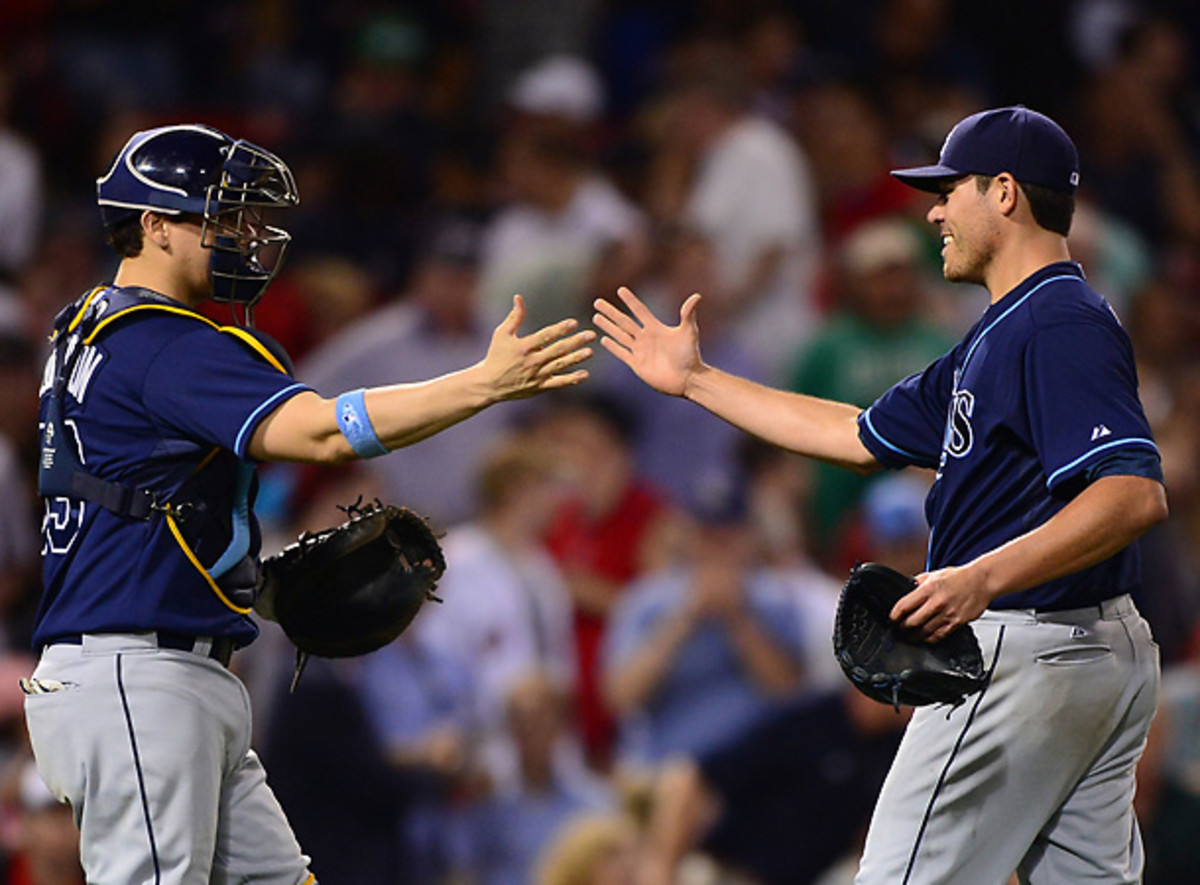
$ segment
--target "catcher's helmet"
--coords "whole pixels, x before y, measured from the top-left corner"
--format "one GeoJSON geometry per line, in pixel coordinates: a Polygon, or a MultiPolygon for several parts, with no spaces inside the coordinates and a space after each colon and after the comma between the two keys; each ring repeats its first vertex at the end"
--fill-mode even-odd
{"type": "Polygon", "coordinates": [[[277,155],[243,140],[236,140],[214,128],[197,124],[167,126],[135,133],[117,155],[107,173],[97,180],[97,198],[104,224],[108,229],[146,210],[172,215],[194,214],[203,218],[203,242],[211,249],[210,270],[214,300],[253,307],[278,271],[291,236],[283,229],[266,225],[262,218],[263,210],[297,205],[299,198],[291,170],[277,155]],[[261,251],[270,245],[275,256],[269,268],[263,264],[261,251]]]}

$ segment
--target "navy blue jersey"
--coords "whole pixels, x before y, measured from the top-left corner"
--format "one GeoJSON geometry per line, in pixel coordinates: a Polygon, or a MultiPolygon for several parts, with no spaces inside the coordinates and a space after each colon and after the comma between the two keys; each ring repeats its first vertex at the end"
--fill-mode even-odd
{"type": "MultiPolygon", "coordinates": [[[[252,474],[245,450],[258,423],[287,398],[309,388],[294,381],[241,330],[223,330],[181,305],[164,307],[159,299],[152,309],[130,311],[80,352],[61,403],[63,423],[88,474],[109,481],[152,491],[159,499],[205,513],[226,515],[247,497],[246,483],[252,474]]],[[[34,644],[39,647],[57,638],[88,632],[168,631],[200,636],[230,636],[244,645],[258,634],[247,607],[226,596],[206,570],[203,555],[185,541],[177,521],[156,512],[146,520],[122,516],[95,503],[68,496],[47,497],[43,524],[44,590],[35,625],[34,644]]],[[[54,359],[52,354],[43,379],[41,408],[44,423],[54,359]]],[[[257,526],[249,519],[251,554],[257,554],[257,526]]]]}
{"type": "MultiPolygon", "coordinates": [[[[858,417],[860,440],[883,465],[894,468],[915,465],[938,470],[925,507],[931,530],[927,569],[963,564],[1047,522],[1091,481],[1108,474],[1138,475],[1162,481],[1160,458],[1138,397],[1135,365],[1130,341],[1106,301],[1087,285],[1078,264],[1063,262],[1041,269],[993,304],[953,350],[924,370],[897,384],[858,417]]],[[[995,600],[992,608],[1068,609],[1091,604],[1139,588],[1140,566],[1136,544],[1091,568],[995,600]]]]}

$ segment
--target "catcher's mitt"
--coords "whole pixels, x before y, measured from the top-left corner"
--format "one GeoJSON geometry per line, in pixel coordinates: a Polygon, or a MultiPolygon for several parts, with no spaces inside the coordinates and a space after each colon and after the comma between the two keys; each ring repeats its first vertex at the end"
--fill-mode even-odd
{"type": "Polygon", "coordinates": [[[878,562],[856,565],[842,589],[838,605],[833,640],[835,654],[843,670],[857,688],[868,697],[894,706],[945,703],[959,704],[967,696],[981,689],[986,682],[981,651],[973,631],[967,624],[937,643],[925,643],[909,637],[903,628],[891,621],[889,615],[896,602],[917,586],[914,579],[878,562]]]}
{"type": "Polygon", "coordinates": [[[303,533],[296,542],[263,561],[263,585],[255,609],[260,615],[277,621],[298,650],[295,685],[309,654],[332,658],[364,655],[392,641],[406,628],[427,599],[438,600],[433,591],[446,566],[438,538],[423,517],[406,508],[374,502],[363,506],[361,501],[344,509],[350,518],[342,525],[313,534],[303,533]]]}

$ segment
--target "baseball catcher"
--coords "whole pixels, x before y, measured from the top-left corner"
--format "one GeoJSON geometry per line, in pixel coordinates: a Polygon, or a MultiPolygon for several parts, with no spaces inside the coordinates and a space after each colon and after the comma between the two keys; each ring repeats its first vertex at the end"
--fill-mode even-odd
{"type": "Polygon", "coordinates": [[[311,534],[303,533],[296,542],[263,561],[263,587],[254,609],[262,616],[278,622],[298,650],[293,690],[310,655],[334,658],[364,655],[391,642],[408,626],[426,600],[440,601],[433,591],[446,566],[437,536],[423,517],[406,508],[374,502],[362,505],[361,500],[343,509],[349,517],[342,525],[311,534]]]}
{"type": "Polygon", "coordinates": [[[959,704],[966,697],[982,688],[986,681],[980,647],[970,625],[965,625],[938,642],[929,643],[916,640],[890,618],[890,613],[898,600],[915,588],[916,580],[883,564],[865,562],[854,567],[840,594],[833,639],[835,655],[844,672],[861,692],[875,700],[893,705],[898,710],[901,705],[918,706],[939,703],[959,704]]]}
{"type": "MultiPolygon", "coordinates": [[[[477,363],[420,382],[362,387],[327,397],[292,376],[287,355],[252,325],[253,312],[279,270],[292,236],[267,220],[300,202],[294,176],[282,157],[201,123],[177,123],[134,132],[96,182],[96,200],[107,241],[120,261],[111,274],[57,313],[39,397],[38,489],[42,499],[42,594],[30,637],[39,662],[27,681],[26,725],[40,776],[57,799],[71,804],[81,833],[79,856],[88,883],[254,881],[312,885],[316,877],[250,746],[251,719],[243,683],[227,667],[260,634],[252,616],[261,585],[261,533],[253,509],[261,462],[337,464],[380,456],[431,437],[495,405],[582,383],[595,334],[570,318],[522,335],[527,308],[518,294],[477,363]],[[222,325],[200,311],[209,301],[227,305],[232,325],[222,325]]],[[[443,567],[441,552],[421,519],[381,505],[349,512],[347,526],[304,538],[269,565],[261,611],[277,618],[300,651],[298,671],[308,655],[362,654],[399,634],[427,598],[443,567]]]]}

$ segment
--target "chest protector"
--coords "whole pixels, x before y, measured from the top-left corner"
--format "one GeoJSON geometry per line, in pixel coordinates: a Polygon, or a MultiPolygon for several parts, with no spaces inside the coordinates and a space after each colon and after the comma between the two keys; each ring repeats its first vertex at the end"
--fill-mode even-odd
{"type": "Polygon", "coordinates": [[[238,327],[222,327],[172,300],[142,288],[99,288],[62,310],[56,318],[52,338],[53,368],[44,408],[39,465],[38,490],[42,497],[63,497],[95,503],[122,518],[145,521],[162,517],[185,555],[227,606],[245,614],[252,608],[260,582],[258,559],[251,552],[253,529],[250,512],[257,484],[254,466],[241,460],[238,465],[228,494],[233,503],[227,512],[216,512],[197,491],[202,486],[211,488],[216,476],[211,467],[222,450],[215,446],[174,493],[106,480],[89,473],[65,428],[63,412],[68,383],[83,351],[125,319],[148,310],[172,313],[206,323],[220,332],[233,335],[261,359],[291,376],[290,360],[275,341],[255,330],[238,327]]]}

